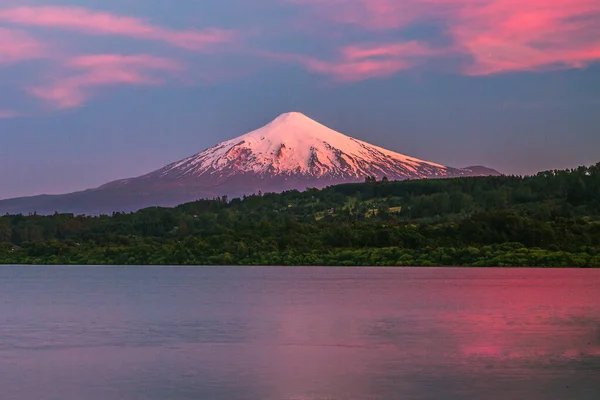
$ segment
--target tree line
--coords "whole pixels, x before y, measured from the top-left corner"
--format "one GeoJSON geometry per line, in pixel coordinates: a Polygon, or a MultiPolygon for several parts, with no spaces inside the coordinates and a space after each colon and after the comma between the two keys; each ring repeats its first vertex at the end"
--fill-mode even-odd
{"type": "Polygon", "coordinates": [[[173,208],[148,208],[137,212],[95,216],[65,214],[43,215],[6,215],[0,218],[0,264],[110,264],[153,265],[403,265],[600,267],[600,163],[594,166],[542,172],[534,176],[475,177],[398,181],[368,179],[363,183],[338,185],[319,190],[294,191],[260,194],[230,199],[226,197],[200,200],[173,208]]]}

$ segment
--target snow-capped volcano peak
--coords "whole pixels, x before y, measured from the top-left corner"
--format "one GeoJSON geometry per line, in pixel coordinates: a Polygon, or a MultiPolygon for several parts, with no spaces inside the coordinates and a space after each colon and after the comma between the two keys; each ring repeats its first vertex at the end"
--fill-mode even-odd
{"type": "Polygon", "coordinates": [[[299,112],[289,112],[279,116],[266,125],[236,138],[229,140],[141,177],[113,182],[103,186],[99,189],[124,189],[141,193],[149,197],[156,193],[181,192],[180,200],[223,195],[236,196],[262,192],[277,192],[292,189],[320,188],[334,184],[364,181],[366,177],[386,178],[390,180],[481,175],[474,170],[452,168],[400,154],[345,135],[323,125],[299,112]]]}
{"type": "Polygon", "coordinates": [[[390,151],[347,136],[325,126],[298,112],[290,112],[281,115],[263,127],[217,145],[193,156],[172,164],[156,172],[160,177],[187,178],[191,177],[216,176],[223,178],[244,174],[254,174],[263,178],[276,176],[325,178],[334,181],[362,180],[367,176],[381,177],[386,176],[390,179],[400,179],[449,175],[450,169],[445,166],[421,160],[390,151]]]}
{"type": "Polygon", "coordinates": [[[295,111],[287,112],[280,115],[273,120],[270,124],[281,124],[290,123],[294,124],[313,123],[318,123],[305,115],[305,114],[295,111]]]}
{"type": "Polygon", "coordinates": [[[319,148],[321,144],[326,143],[335,148],[343,147],[350,138],[335,131],[321,124],[298,112],[289,112],[281,115],[263,127],[225,143],[244,141],[247,146],[252,147],[255,152],[266,155],[286,148],[288,157],[283,157],[281,153],[277,159],[281,160],[290,157],[298,157],[299,166],[306,170],[312,149],[319,148]]]}

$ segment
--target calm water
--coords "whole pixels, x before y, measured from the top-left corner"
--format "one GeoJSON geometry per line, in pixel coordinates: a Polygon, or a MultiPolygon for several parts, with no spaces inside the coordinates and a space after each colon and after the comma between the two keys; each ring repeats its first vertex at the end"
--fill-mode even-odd
{"type": "Polygon", "coordinates": [[[132,399],[155,400],[228,400],[499,399],[600,399],[600,270],[409,269],[255,268],[186,268],[0,267],[0,397],[4,400],[127,400],[132,399]]]}

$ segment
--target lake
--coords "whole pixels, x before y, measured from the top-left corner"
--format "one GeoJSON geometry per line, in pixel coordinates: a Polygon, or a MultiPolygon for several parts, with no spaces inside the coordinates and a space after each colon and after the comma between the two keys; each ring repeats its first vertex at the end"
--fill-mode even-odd
{"type": "Polygon", "coordinates": [[[185,268],[137,267],[0,267],[0,398],[8,400],[231,400],[498,399],[600,399],[600,270],[484,269],[432,268],[185,268]]]}

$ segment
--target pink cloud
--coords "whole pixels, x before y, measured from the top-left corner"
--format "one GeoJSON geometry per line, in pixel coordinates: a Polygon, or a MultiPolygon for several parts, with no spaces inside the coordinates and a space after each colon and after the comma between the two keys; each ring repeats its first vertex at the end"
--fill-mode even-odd
{"type": "Polygon", "coordinates": [[[0,109],[0,119],[7,119],[14,118],[19,116],[19,113],[13,110],[4,110],[0,109]]]}
{"type": "Polygon", "coordinates": [[[333,61],[325,61],[303,55],[277,54],[270,54],[273,57],[302,64],[310,71],[330,76],[339,81],[350,82],[373,78],[381,78],[388,77],[400,71],[412,68],[420,64],[425,58],[438,53],[438,51],[416,41],[404,42],[404,43],[357,45],[347,46],[340,49],[338,58],[333,61]]]}
{"type": "Polygon", "coordinates": [[[25,33],[0,27],[0,64],[9,64],[26,60],[38,58],[42,57],[44,54],[44,48],[40,42],[25,33]]]}
{"type": "Polygon", "coordinates": [[[418,0],[406,0],[402,1],[396,0],[288,0],[288,2],[295,4],[314,7],[320,17],[325,18],[338,23],[355,25],[370,29],[381,30],[400,28],[409,24],[423,15],[427,9],[427,5],[418,0]]]}
{"type": "Polygon", "coordinates": [[[464,71],[468,74],[479,75],[516,71],[535,71],[547,68],[582,68],[600,59],[600,2],[593,0],[531,0],[524,2],[509,0],[479,1],[472,4],[457,0],[433,0],[441,3],[461,5],[455,17],[456,21],[448,31],[456,41],[474,60],[473,64],[464,71]]]}
{"type": "Polygon", "coordinates": [[[472,63],[464,68],[463,73],[471,75],[482,75],[518,71],[538,71],[550,68],[581,68],[600,60],[600,0],[404,0],[288,0],[289,2],[313,8],[320,17],[335,23],[353,25],[360,29],[368,30],[374,33],[406,28],[415,23],[426,21],[439,21],[445,28],[445,33],[454,43],[445,50],[450,53],[471,57],[472,63]]]}
{"type": "Polygon", "coordinates": [[[117,15],[105,12],[94,11],[80,7],[40,6],[42,7],[19,7],[0,10],[0,21],[20,25],[69,30],[95,35],[120,35],[138,39],[159,41],[190,50],[201,50],[211,45],[219,44],[231,41],[234,35],[231,31],[216,29],[209,29],[201,31],[191,30],[176,30],[155,26],[142,19],[117,15]]]}
{"type": "Polygon", "coordinates": [[[350,61],[346,60],[339,62],[326,62],[305,57],[297,60],[301,62],[311,71],[332,76],[337,80],[347,82],[358,81],[371,78],[377,78],[388,77],[400,71],[413,67],[411,63],[401,60],[395,60],[391,59],[385,60],[370,60],[350,61]]]}
{"type": "Polygon", "coordinates": [[[354,60],[375,59],[392,58],[413,59],[432,56],[441,52],[417,41],[408,41],[408,42],[381,44],[366,44],[346,46],[341,49],[341,53],[345,59],[354,60]]]}
{"type": "Polygon", "coordinates": [[[29,92],[35,96],[51,103],[60,108],[73,108],[83,105],[93,93],[94,88],[125,85],[134,86],[156,86],[165,83],[164,74],[173,74],[183,70],[183,66],[175,61],[163,58],[146,55],[138,55],[128,56],[112,55],[92,55],[75,57],[67,61],[65,67],[74,71],[74,75],[56,79],[48,85],[29,88],[29,92]]]}

